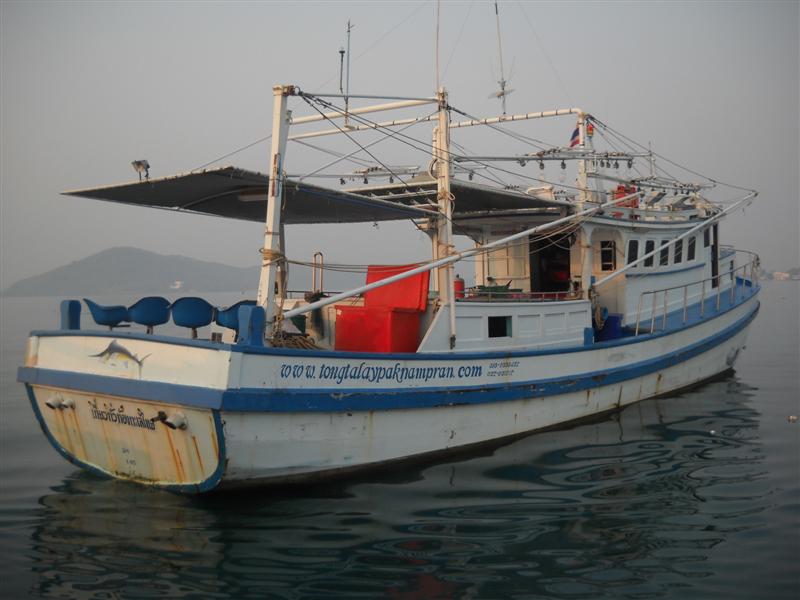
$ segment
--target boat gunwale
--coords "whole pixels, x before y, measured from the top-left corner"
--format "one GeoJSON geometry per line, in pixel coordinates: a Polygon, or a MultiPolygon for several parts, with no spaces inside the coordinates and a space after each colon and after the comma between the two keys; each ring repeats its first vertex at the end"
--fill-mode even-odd
{"type": "MultiPolygon", "coordinates": [[[[740,306],[760,294],[761,284],[748,285],[738,277],[734,288],[751,291],[748,295],[737,294],[732,304],[725,298],[725,306],[716,311],[716,295],[711,295],[703,301],[712,307],[705,313],[711,316],[652,332],[584,344],[559,347],[519,349],[494,349],[481,351],[449,352],[380,353],[330,350],[324,349],[315,350],[219,343],[209,341],[149,334],[142,332],[111,332],[99,330],[33,330],[29,337],[115,337],[183,346],[199,347],[242,354],[329,358],[403,360],[452,360],[521,357],[582,352],[598,349],[640,343],[689,329],[709,322],[740,306]]],[[[682,307],[668,313],[667,323],[670,316],[684,312],[682,307]]],[[[688,311],[700,306],[700,300],[687,306],[688,311]]],[[[548,304],[562,304],[562,301],[548,304]]],[[[723,296],[728,294],[727,288],[723,296]]]]}
{"type": "Polygon", "coordinates": [[[20,367],[17,378],[27,386],[36,385],[59,387],[65,386],[65,380],[73,380],[73,385],[82,384],[79,390],[87,391],[86,382],[109,385],[109,389],[96,389],[94,392],[133,397],[141,400],[172,403],[233,412],[345,412],[390,409],[420,409],[459,404],[479,404],[522,399],[514,396],[523,392],[526,397],[540,397],[590,389],[597,386],[618,383],[680,363],[713,348],[746,328],[758,314],[761,302],[750,296],[756,303],[745,315],[729,326],[669,354],[631,364],[611,370],[595,371],[549,379],[527,381],[488,383],[477,386],[460,387],[370,388],[316,388],[292,389],[270,387],[213,389],[153,381],[142,381],[88,374],[80,374],[33,367],[20,367]],[[324,407],[315,405],[321,398],[328,402],[338,402],[334,406],[324,407]],[[203,394],[203,403],[185,401],[190,396],[194,401],[199,392],[203,394]],[[384,406],[376,405],[375,397],[383,397],[390,405],[384,406]],[[404,397],[411,395],[417,401],[410,405],[403,403],[404,397]],[[355,399],[370,404],[356,407],[352,404],[355,399]],[[471,401],[466,394],[479,396],[471,401]],[[425,402],[420,402],[420,395],[426,395],[425,402]],[[146,389],[151,394],[142,394],[146,389]]]}

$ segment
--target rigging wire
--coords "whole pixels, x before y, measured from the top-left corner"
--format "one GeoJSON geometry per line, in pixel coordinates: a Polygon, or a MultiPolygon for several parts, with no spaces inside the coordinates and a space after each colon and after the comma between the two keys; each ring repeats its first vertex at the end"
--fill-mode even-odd
{"type": "MultiPolygon", "coordinates": [[[[364,56],[393,33],[397,29],[403,25],[425,6],[431,2],[431,0],[425,0],[409,13],[406,17],[379,36],[366,49],[356,56],[353,62],[357,61],[364,56]]],[[[270,134],[234,150],[199,166],[191,170],[190,173],[202,170],[212,164],[248,149],[271,138],[273,134],[270,134]]],[[[334,75],[316,88],[318,89],[323,87],[335,79],[339,75],[334,75]]]]}
{"type": "MultiPolygon", "coordinates": [[[[527,240],[516,241],[496,248],[478,249],[477,254],[457,262],[468,262],[473,263],[478,261],[473,257],[487,255],[513,248],[527,245],[531,242],[538,243],[549,241],[549,243],[535,250],[530,250],[527,255],[532,256],[544,249],[556,245],[573,234],[581,224],[590,218],[587,214],[580,217],[573,222],[564,224],[553,230],[543,233],[533,235],[527,240]]],[[[323,269],[337,272],[356,273],[366,273],[370,265],[364,264],[326,263],[322,266],[318,263],[290,259],[286,258],[286,262],[298,266],[323,269]]],[[[426,261],[404,264],[424,265],[426,261]]],[[[505,260],[505,258],[490,258],[488,260],[505,260]]],[[[385,269],[392,269],[395,265],[386,265],[385,269]]],[[[569,247],[559,246],[564,250],[569,247]]]]}
{"type": "MultiPolygon", "coordinates": [[[[582,188],[564,183],[551,181],[541,178],[533,177],[514,171],[495,166],[478,160],[474,160],[475,163],[494,170],[513,175],[525,180],[534,181],[538,183],[546,183],[554,186],[582,192],[582,188]]],[[[496,126],[496,125],[487,123],[481,123],[480,125],[486,126],[501,133],[512,136],[515,135],[496,126]]],[[[452,106],[448,107],[455,112],[472,120],[478,120],[477,118],[452,106]]],[[[535,163],[535,157],[531,157],[530,161],[535,163]]]]}
{"type": "Polygon", "coordinates": [[[355,157],[351,155],[347,155],[309,143],[303,140],[288,140],[293,142],[332,156],[339,158],[343,160],[348,160],[361,167],[368,167],[372,165],[368,161],[355,157]]]}
{"type": "MultiPolygon", "coordinates": [[[[662,155],[648,150],[652,154],[676,167],[686,171],[692,174],[707,180],[712,183],[721,185],[742,191],[751,192],[755,192],[756,190],[721,181],[700,173],[669,159],[662,155]]],[[[645,149],[644,146],[615,130],[608,125],[600,121],[593,117],[593,120],[603,127],[615,133],[622,138],[627,140],[631,143],[640,148],[645,149]]]]}
{"type": "Polygon", "coordinates": [[[408,189],[408,184],[398,175],[382,162],[364,146],[355,140],[351,134],[341,127],[334,121],[326,116],[316,105],[310,101],[308,94],[300,93],[301,98],[311,107],[327,120],[364,152],[374,159],[374,161],[379,164],[388,172],[395,177],[408,189]]]}
{"type": "Polygon", "coordinates": [[[468,10],[461,25],[461,27],[454,45],[445,67],[445,68],[442,74],[442,78],[445,78],[450,65],[453,58],[458,47],[465,28],[465,26],[471,13],[472,9],[474,5],[474,0],[471,0],[469,6],[468,10]]]}
{"type": "MultiPolygon", "coordinates": [[[[313,171],[300,177],[299,181],[315,175],[321,171],[357,154],[362,150],[376,145],[384,141],[390,137],[387,133],[382,137],[369,143],[364,146],[359,146],[360,150],[355,151],[348,154],[340,155],[338,159],[327,163],[313,171]]],[[[398,131],[404,131],[420,123],[418,122],[413,122],[403,127],[398,131]]],[[[356,159],[363,163],[362,166],[369,168],[371,164],[361,159],[356,159]]],[[[408,186],[401,180],[401,181],[408,190],[408,186]]],[[[333,153],[332,154],[337,155],[337,153],[333,153]]]]}
{"type": "Polygon", "coordinates": [[[214,163],[229,157],[265,141],[271,139],[272,133],[266,136],[252,142],[233,151],[223,155],[195,168],[189,172],[192,173],[199,171],[214,163]]]}
{"type": "Polygon", "coordinates": [[[545,46],[542,42],[527,13],[521,3],[517,2],[515,3],[522,13],[524,18],[532,32],[542,54],[545,58],[551,70],[552,71],[565,94],[571,106],[574,106],[575,104],[566,86],[560,76],[548,54],[545,46]]]}
{"type": "MultiPolygon", "coordinates": [[[[514,171],[476,160],[475,163],[484,167],[488,170],[492,170],[518,177],[524,180],[532,181],[539,184],[544,183],[563,188],[581,191],[580,187],[558,182],[550,181],[542,178],[528,176],[514,171]]],[[[408,135],[390,130],[385,136],[394,138],[414,149],[422,152],[427,156],[431,155],[430,145],[408,135]]],[[[342,114],[346,113],[343,109],[324,99],[305,93],[300,92],[301,96],[314,99],[314,101],[330,109],[342,114]]],[[[375,129],[383,129],[379,124],[360,115],[351,115],[350,118],[363,124],[368,124],[375,129]]],[[[449,109],[470,119],[477,120],[477,118],[448,104],[449,109]]],[[[490,124],[480,124],[512,137],[516,135],[490,124]]],[[[476,172],[476,176],[483,177],[491,181],[488,176],[476,172]]],[[[513,187],[505,184],[506,188],[513,187]]],[[[318,112],[323,113],[315,108],[318,112]]],[[[451,152],[451,156],[455,155],[451,152]]]]}
{"type": "MultiPolygon", "coordinates": [[[[613,131],[602,124],[597,130],[603,138],[613,148],[617,148],[609,138],[612,137],[621,145],[623,149],[633,152],[639,151],[639,148],[629,143],[614,131],[613,131]],[[605,137],[607,132],[609,137],[605,137]]],[[[655,165],[655,169],[669,179],[677,183],[681,182],[678,178],[659,165],[655,165]]],[[[592,117],[593,121],[600,123],[594,117],[592,117]]],[[[647,177],[650,175],[642,175],[642,177],[647,177]]],[[[641,173],[637,168],[637,173],[641,173]]]]}

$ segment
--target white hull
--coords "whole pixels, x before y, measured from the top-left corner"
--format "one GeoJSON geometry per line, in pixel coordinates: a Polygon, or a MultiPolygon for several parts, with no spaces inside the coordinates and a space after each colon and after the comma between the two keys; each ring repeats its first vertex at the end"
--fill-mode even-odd
{"type": "MultiPolygon", "coordinates": [[[[223,413],[229,460],[225,482],[245,482],[249,480],[306,479],[322,473],[368,466],[492,441],[599,415],[651,397],[659,396],[697,384],[731,369],[738,354],[745,346],[748,331],[746,327],[731,338],[703,353],[677,365],[611,385],[600,385],[578,392],[474,405],[459,405],[414,409],[325,413],[223,413]]],[[[532,370],[547,373],[547,369],[534,366],[532,370]]],[[[615,352],[609,349],[606,364],[615,352]]],[[[702,335],[698,330],[692,338],[702,335]]]]}
{"type": "Polygon", "coordinates": [[[27,383],[34,409],[52,443],[69,460],[100,473],[182,491],[205,491],[224,485],[304,480],[479,444],[602,414],[638,401],[696,384],[730,369],[745,343],[748,327],[759,306],[756,293],[725,312],[674,332],[559,350],[485,355],[366,355],[325,352],[236,350],[235,346],[202,344],[189,348],[175,340],[169,343],[140,335],[34,334],[20,379],[27,383]],[[130,357],[99,357],[113,340],[130,352],[130,357]],[[165,426],[165,417],[177,423],[178,429],[165,426]],[[193,364],[205,365],[200,373],[193,364]]]}

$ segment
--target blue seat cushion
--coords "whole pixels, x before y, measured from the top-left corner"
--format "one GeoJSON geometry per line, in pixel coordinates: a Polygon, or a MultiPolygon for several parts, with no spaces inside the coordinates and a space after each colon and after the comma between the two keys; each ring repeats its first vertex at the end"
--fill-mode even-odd
{"type": "Polygon", "coordinates": [[[87,298],[83,298],[95,322],[99,325],[114,327],[118,325],[122,322],[130,321],[128,310],[125,306],[118,305],[110,306],[106,306],[100,305],[87,298]]]}
{"type": "Polygon", "coordinates": [[[128,308],[129,319],[136,323],[150,327],[165,323],[169,320],[170,312],[170,302],[164,297],[144,297],[128,308]]]}
{"type": "Polygon", "coordinates": [[[175,301],[171,307],[172,318],[175,325],[194,329],[208,325],[212,322],[214,315],[214,308],[210,303],[203,299],[198,297],[183,297],[175,301]]]}
{"type": "Polygon", "coordinates": [[[255,306],[257,301],[251,300],[242,300],[225,309],[217,309],[215,322],[219,325],[234,330],[238,332],[239,328],[238,311],[241,306],[255,306]]]}

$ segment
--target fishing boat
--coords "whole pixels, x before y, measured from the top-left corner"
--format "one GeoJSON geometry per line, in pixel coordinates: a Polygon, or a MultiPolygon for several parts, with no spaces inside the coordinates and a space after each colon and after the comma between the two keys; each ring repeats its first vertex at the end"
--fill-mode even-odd
{"type": "Polygon", "coordinates": [[[257,296],[228,307],[217,307],[201,297],[145,297],[129,305],[105,306],[88,299],[63,299],[59,329],[31,332],[24,364],[17,372],[47,439],[64,458],[95,473],[185,493],[200,493],[226,487],[308,481],[450,453],[609,413],[644,399],[671,394],[731,371],[746,341],[748,327],[759,311],[758,256],[721,244],[719,221],[753,201],[755,190],[722,205],[707,198],[713,180],[682,182],[659,171],[654,152],[629,140],[587,111],[575,108],[477,118],[452,105],[444,87],[431,97],[386,97],[308,93],[293,85],[276,85],[268,174],[228,166],[65,193],[100,200],[261,222],[265,225],[257,296]],[[431,239],[430,261],[366,265],[364,285],[336,293],[324,289],[322,274],[329,268],[320,253],[309,263],[314,277],[305,293],[289,292],[286,250],[287,226],[410,220],[431,239]],[[287,176],[288,142],[338,134],[357,145],[361,132],[379,132],[419,149],[420,141],[404,133],[411,125],[433,128],[426,166],[397,168],[382,161],[351,173],[332,186],[309,182],[312,174],[287,176]],[[450,139],[462,130],[544,122],[562,118],[574,134],[565,145],[506,155],[473,155],[450,139]],[[496,169],[565,167],[575,167],[574,183],[554,184],[532,176],[530,186],[501,185],[484,175],[496,169]],[[475,271],[469,285],[455,273],[459,262],[475,271]],[[158,332],[170,319],[185,335],[158,332]],[[457,251],[454,236],[466,236],[471,246],[457,251]],[[392,111],[389,120],[373,121],[371,114],[392,111]],[[421,111],[425,113],[398,117],[398,111],[421,111]]]}

